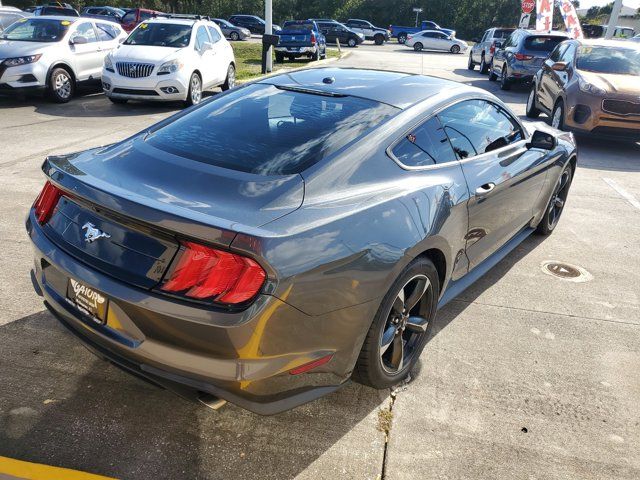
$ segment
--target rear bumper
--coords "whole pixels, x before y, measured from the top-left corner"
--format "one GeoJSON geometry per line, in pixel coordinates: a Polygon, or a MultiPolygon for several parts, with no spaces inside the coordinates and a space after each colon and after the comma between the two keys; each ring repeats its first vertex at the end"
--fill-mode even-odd
{"type": "Polygon", "coordinates": [[[35,223],[32,211],[27,222],[27,229],[35,248],[35,260],[32,278],[36,292],[41,295],[50,311],[93,351],[128,371],[185,396],[185,391],[196,397],[198,392],[206,392],[260,414],[276,414],[337,390],[348,381],[360,344],[359,339],[341,339],[332,326],[339,326],[345,315],[369,315],[372,306],[361,305],[315,317],[306,315],[271,295],[262,295],[246,310],[237,312],[193,306],[140,288],[130,286],[81,263],[52,243],[35,223]],[[70,277],[91,286],[108,298],[109,305],[105,324],[82,312],[66,298],[66,285],[70,277]],[[329,362],[304,374],[292,376],[288,371],[329,354],[334,354],[329,362]]]}
{"type": "Polygon", "coordinates": [[[304,47],[275,47],[275,52],[283,54],[290,57],[310,57],[314,55],[318,50],[318,46],[304,47]]]}

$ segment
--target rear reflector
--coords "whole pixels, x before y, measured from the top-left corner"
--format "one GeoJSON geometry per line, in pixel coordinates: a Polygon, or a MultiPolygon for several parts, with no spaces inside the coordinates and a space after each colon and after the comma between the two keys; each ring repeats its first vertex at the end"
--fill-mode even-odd
{"type": "Polygon", "coordinates": [[[329,354],[319,359],[295,368],[288,372],[292,375],[296,375],[304,373],[327,363],[333,358],[333,354],[329,354]]]}
{"type": "Polygon", "coordinates": [[[62,195],[62,191],[59,189],[49,181],[47,181],[44,186],[41,192],[34,203],[35,215],[39,224],[44,224],[49,220],[59,200],[62,195]]]}
{"type": "Polygon", "coordinates": [[[245,257],[191,242],[184,241],[182,245],[181,252],[174,267],[160,288],[164,291],[181,294],[187,297],[202,300],[209,299],[218,302],[229,304],[236,304],[244,302],[255,296],[263,285],[266,275],[262,267],[250,258],[245,257]]]}

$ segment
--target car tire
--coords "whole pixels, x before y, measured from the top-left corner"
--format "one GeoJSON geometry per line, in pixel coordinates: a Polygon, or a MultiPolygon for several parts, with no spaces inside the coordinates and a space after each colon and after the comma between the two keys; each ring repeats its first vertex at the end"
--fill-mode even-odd
{"type": "Polygon", "coordinates": [[[573,170],[571,164],[567,164],[559,177],[550,200],[546,207],[545,213],[542,219],[536,229],[536,233],[543,235],[547,235],[551,234],[557,225],[564,208],[573,177],[573,170]]]}
{"type": "Polygon", "coordinates": [[[234,65],[233,64],[229,64],[227,71],[227,75],[224,83],[221,87],[222,91],[226,91],[234,87],[236,83],[236,70],[234,65]]]}
{"type": "Polygon", "coordinates": [[[111,102],[115,104],[126,104],[128,101],[128,99],[118,98],[108,97],[111,102]]]}
{"type": "Polygon", "coordinates": [[[237,32],[233,31],[232,31],[229,36],[230,40],[234,41],[238,41],[239,39],[239,34],[237,32]]]}
{"type": "Polygon", "coordinates": [[[494,71],[494,68],[493,61],[492,61],[489,67],[489,80],[491,81],[495,81],[497,80],[497,76],[494,71]]]}
{"type": "Polygon", "coordinates": [[[459,54],[460,52],[460,46],[458,45],[454,45],[450,48],[450,52],[453,54],[459,54]]]}
{"type": "Polygon", "coordinates": [[[508,78],[508,70],[506,64],[502,69],[500,79],[500,89],[506,91],[511,89],[511,83],[508,78]]]}
{"type": "Polygon", "coordinates": [[[481,56],[480,68],[479,69],[480,73],[485,74],[488,72],[488,66],[486,63],[484,52],[481,56]]]}
{"type": "Polygon", "coordinates": [[[525,113],[528,118],[538,118],[541,112],[536,106],[536,86],[537,85],[533,84],[528,97],[526,105],[526,109],[525,113]]]}
{"type": "Polygon", "coordinates": [[[472,52],[470,52],[469,55],[467,69],[473,71],[475,68],[475,64],[473,61],[472,52]]]}
{"type": "Polygon", "coordinates": [[[422,51],[423,47],[422,43],[418,42],[413,45],[413,47],[414,51],[418,52],[422,51]]]}
{"type": "Polygon", "coordinates": [[[327,58],[326,47],[323,50],[323,52],[321,56],[322,61],[323,60],[327,58]]]}
{"type": "Polygon", "coordinates": [[[563,102],[560,98],[556,103],[553,109],[551,117],[551,126],[559,130],[564,130],[565,126],[565,111],[563,102]]]}
{"type": "Polygon", "coordinates": [[[353,373],[354,380],[374,388],[383,389],[397,384],[407,376],[415,364],[430,335],[434,323],[439,295],[439,275],[434,265],[428,258],[418,257],[405,268],[383,299],[366,336],[353,373]],[[413,293],[419,294],[422,288],[426,288],[409,312],[401,310],[408,305],[402,302],[403,297],[405,302],[412,301],[413,293]],[[406,321],[413,318],[413,322],[406,321]]]}
{"type": "Polygon", "coordinates": [[[201,78],[198,73],[194,72],[191,76],[189,82],[189,86],[186,100],[184,102],[186,106],[191,106],[200,103],[202,96],[202,82],[201,78]]]}
{"type": "Polygon", "coordinates": [[[397,40],[399,44],[405,44],[407,39],[407,35],[404,33],[402,33],[398,35],[397,40]]]}
{"type": "Polygon", "coordinates": [[[318,61],[321,59],[320,52],[319,46],[316,50],[316,52],[314,53],[312,58],[311,61],[318,61]]]}
{"type": "Polygon", "coordinates": [[[47,90],[50,98],[57,103],[66,103],[70,101],[75,92],[75,83],[73,77],[67,69],[59,67],[52,70],[49,76],[48,88],[47,90]]]}
{"type": "Polygon", "coordinates": [[[384,42],[384,36],[382,35],[378,35],[374,36],[374,43],[377,45],[382,45],[384,42]]]}
{"type": "Polygon", "coordinates": [[[347,45],[351,48],[352,48],[356,47],[357,43],[357,41],[353,38],[349,38],[347,42],[347,45]]]}

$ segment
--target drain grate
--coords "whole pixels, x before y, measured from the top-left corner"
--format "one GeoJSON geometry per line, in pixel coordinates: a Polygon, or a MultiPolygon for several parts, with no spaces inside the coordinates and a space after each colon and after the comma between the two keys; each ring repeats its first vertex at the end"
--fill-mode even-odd
{"type": "Polygon", "coordinates": [[[545,273],[561,279],[577,282],[583,282],[591,280],[593,277],[584,269],[578,266],[572,265],[568,263],[556,261],[547,261],[542,263],[542,271],[545,273]]]}

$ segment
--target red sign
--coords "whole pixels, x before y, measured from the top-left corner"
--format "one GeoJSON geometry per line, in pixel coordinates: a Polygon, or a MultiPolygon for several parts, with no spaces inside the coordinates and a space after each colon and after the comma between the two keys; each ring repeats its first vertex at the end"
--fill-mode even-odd
{"type": "Polygon", "coordinates": [[[523,13],[530,14],[534,9],[536,4],[535,0],[521,0],[521,4],[522,10],[523,13]]]}

